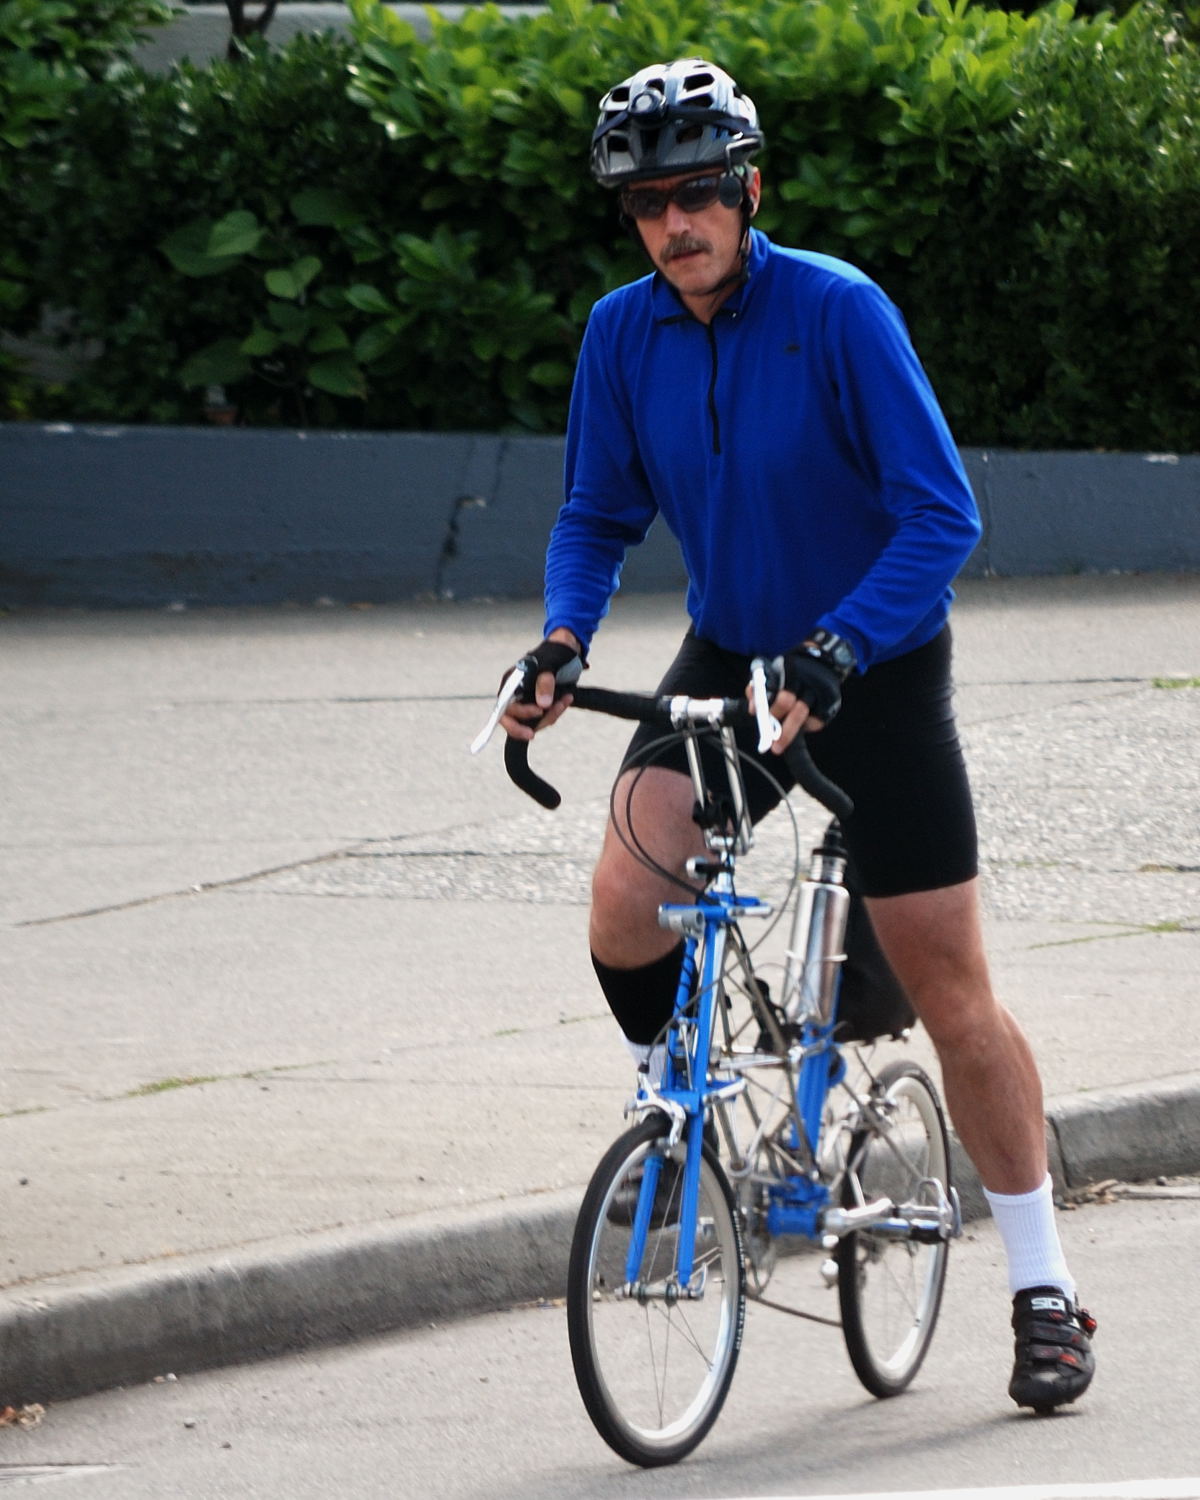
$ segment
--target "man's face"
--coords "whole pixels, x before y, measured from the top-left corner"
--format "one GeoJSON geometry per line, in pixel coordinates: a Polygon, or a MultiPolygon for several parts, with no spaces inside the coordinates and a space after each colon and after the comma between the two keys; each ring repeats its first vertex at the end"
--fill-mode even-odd
{"type": "MultiPolygon", "coordinates": [[[[661,217],[634,218],[649,258],[685,299],[705,297],[738,271],[743,228],[741,207],[726,207],[716,200],[706,207],[688,213],[670,198],[661,217]]],[[[635,185],[664,195],[685,183],[721,178],[720,167],[649,180],[635,185]]],[[[760,193],[760,174],[754,168],[745,181],[752,213],[757,210],[760,193]]]]}

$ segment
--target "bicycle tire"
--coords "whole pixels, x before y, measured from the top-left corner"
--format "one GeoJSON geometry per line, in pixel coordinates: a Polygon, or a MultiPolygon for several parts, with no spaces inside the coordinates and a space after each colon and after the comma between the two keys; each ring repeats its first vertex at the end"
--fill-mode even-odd
{"type": "MultiPolygon", "coordinates": [[[[911,1383],[927,1353],[939,1313],[949,1248],[946,1238],[931,1243],[858,1229],[843,1237],[837,1252],[839,1298],[845,1343],[854,1370],[865,1388],[880,1399],[895,1396],[911,1383]]],[[[916,1063],[901,1060],[887,1065],[879,1073],[878,1092],[894,1106],[885,1135],[873,1125],[861,1128],[853,1137],[849,1157],[866,1201],[885,1196],[896,1202],[915,1201],[921,1179],[936,1178],[947,1198],[950,1192],[949,1149],[944,1114],[933,1083],[916,1063]]],[[[847,1208],[855,1202],[853,1179],[848,1175],[843,1201],[847,1208]]]]}
{"type": "MultiPolygon", "coordinates": [[[[602,1158],[586,1191],[574,1233],[568,1273],[568,1331],[575,1376],[583,1402],[599,1434],[622,1458],[645,1468],[675,1463],[693,1450],[710,1430],[728,1394],[741,1344],[745,1312],[744,1268],[739,1223],[727,1177],[707,1143],[703,1151],[696,1229],[696,1273],[704,1275],[703,1295],[697,1299],[628,1295],[625,1278],[632,1227],[628,1203],[635,1203],[644,1165],[651,1156],[662,1156],[669,1130],[664,1116],[655,1113],[621,1135],[602,1158]]],[[[638,1281],[642,1286],[669,1285],[674,1274],[682,1174],[677,1168],[668,1180],[662,1176],[638,1281]]],[[[675,1165],[664,1157],[663,1172],[675,1165]]]]}

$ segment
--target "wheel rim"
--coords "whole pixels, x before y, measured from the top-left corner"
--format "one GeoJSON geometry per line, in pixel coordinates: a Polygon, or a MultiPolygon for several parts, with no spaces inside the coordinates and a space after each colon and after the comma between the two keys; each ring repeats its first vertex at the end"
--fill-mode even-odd
{"type": "MultiPolygon", "coordinates": [[[[587,1315],[593,1371],[601,1398],[613,1423],[635,1448],[649,1452],[670,1450],[703,1436],[723,1399],[741,1331],[740,1245],[726,1197],[708,1162],[702,1160],[692,1285],[703,1284],[703,1295],[696,1299],[638,1298],[623,1294],[631,1228],[608,1217],[614,1202],[635,1191],[643,1164],[662,1143],[650,1141],[637,1148],[616,1175],[597,1216],[589,1248],[587,1282],[590,1292],[587,1315]]],[[[660,1227],[649,1229],[639,1280],[656,1287],[674,1283],[679,1232],[669,1207],[660,1227]]],[[[682,1174],[658,1193],[656,1211],[664,1198],[677,1208],[682,1174]]]]}
{"type": "MultiPolygon", "coordinates": [[[[858,1325],[868,1358],[885,1383],[903,1382],[912,1376],[931,1336],[940,1300],[947,1250],[945,1240],[929,1244],[861,1231],[849,1237],[843,1251],[853,1257],[851,1307],[844,1307],[858,1325]]],[[[910,1075],[901,1075],[886,1091],[895,1108],[888,1142],[870,1138],[858,1174],[865,1200],[886,1196],[897,1202],[936,1204],[936,1194],[921,1184],[932,1178],[943,1184],[948,1180],[945,1139],[932,1097],[921,1081],[910,1075]]]]}

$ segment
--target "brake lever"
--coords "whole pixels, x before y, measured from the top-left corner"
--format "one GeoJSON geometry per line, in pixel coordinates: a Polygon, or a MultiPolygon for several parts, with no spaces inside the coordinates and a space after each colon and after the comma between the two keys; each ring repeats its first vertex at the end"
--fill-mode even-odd
{"type": "Polygon", "coordinates": [[[525,676],[523,663],[515,666],[502,684],[494,707],[486,723],[470,745],[470,753],[474,755],[480,753],[490,740],[501,719],[519,695],[525,676]]]}
{"type": "MultiPolygon", "coordinates": [[[[769,696],[767,680],[768,664],[760,656],[753,660],[751,667],[751,698],[759,734],[758,751],[765,754],[782,735],[782,724],[769,712],[769,696]]],[[[771,663],[771,669],[774,674],[777,670],[771,663]]]]}

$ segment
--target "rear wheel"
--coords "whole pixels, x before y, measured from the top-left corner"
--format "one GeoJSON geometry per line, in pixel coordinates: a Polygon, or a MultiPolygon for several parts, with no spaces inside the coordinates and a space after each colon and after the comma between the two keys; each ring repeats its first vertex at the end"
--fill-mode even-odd
{"type": "MultiPolygon", "coordinates": [[[[927,1352],[939,1311],[949,1247],[947,1238],[906,1236],[860,1229],[844,1236],[838,1250],[838,1281],[844,1337],[853,1367],[866,1389],[882,1398],[897,1394],[911,1382],[927,1352]]],[[[950,1198],[949,1153],[945,1121],[933,1084],[916,1063],[895,1062],[881,1070],[875,1092],[882,1124],[864,1127],[855,1135],[850,1148],[844,1207],[888,1197],[895,1205],[929,1207],[931,1218],[950,1198]]]]}
{"type": "Polygon", "coordinates": [[[667,1154],[667,1123],[655,1114],[622,1135],[603,1157],[587,1189],[576,1227],[569,1265],[567,1307],[571,1353],[581,1397],[598,1431],[616,1452],[635,1465],[654,1466],[676,1462],[697,1446],[713,1424],[729,1390],[741,1342],[745,1302],[741,1239],[731,1193],[721,1165],[706,1145],[700,1166],[699,1201],[693,1233],[694,1269],[688,1288],[680,1288],[677,1271],[683,1174],[683,1146],[677,1147],[677,1159],[667,1154]],[[636,1211],[645,1175],[659,1174],[644,1249],[631,1275],[630,1256],[636,1211]]]}

